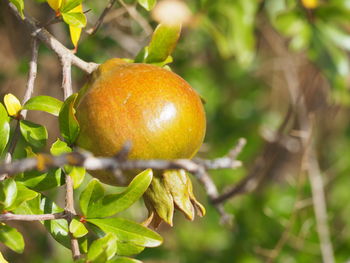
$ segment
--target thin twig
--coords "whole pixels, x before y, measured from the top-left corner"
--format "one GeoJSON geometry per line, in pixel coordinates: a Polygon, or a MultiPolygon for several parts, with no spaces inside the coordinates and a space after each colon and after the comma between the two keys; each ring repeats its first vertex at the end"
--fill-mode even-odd
{"type": "MultiPolygon", "coordinates": [[[[74,206],[74,196],[73,185],[73,181],[70,175],[66,173],[66,193],[65,202],[66,202],[65,206],[65,210],[66,218],[68,222],[68,226],[70,224],[73,218],[76,214],[76,212],[74,206]]],[[[70,237],[72,254],[74,260],[75,260],[79,259],[81,255],[80,253],[79,244],[77,239],[73,237],[72,233],[70,233],[70,237]]]]}
{"type": "MultiPolygon", "coordinates": [[[[32,54],[31,59],[29,65],[29,72],[28,77],[25,94],[23,99],[22,101],[22,105],[27,101],[29,100],[33,92],[34,88],[34,84],[37,72],[37,66],[38,48],[38,44],[36,38],[32,38],[31,44],[32,50],[32,54]]],[[[5,163],[9,163],[12,159],[12,156],[16,147],[19,136],[20,131],[19,126],[19,120],[16,120],[16,126],[12,137],[10,142],[9,149],[5,156],[5,163]]],[[[27,111],[22,109],[21,114],[21,118],[24,119],[26,118],[27,111]]],[[[0,181],[4,179],[9,175],[6,174],[0,174],[0,181]]]]}
{"type": "MultiPolygon", "coordinates": [[[[34,89],[34,85],[37,74],[37,67],[38,51],[39,47],[38,42],[36,38],[32,37],[31,42],[32,51],[31,58],[29,65],[28,81],[27,82],[26,89],[22,103],[23,104],[25,104],[31,97],[33,93],[34,89]]],[[[26,118],[27,112],[26,110],[21,110],[21,115],[25,118],[26,118]]]]}
{"type": "Polygon", "coordinates": [[[120,4],[126,9],[129,14],[142,28],[146,35],[147,36],[151,35],[153,31],[151,26],[149,24],[146,19],[145,19],[140,15],[136,9],[135,5],[127,5],[123,0],[119,0],[120,4]]]}
{"type": "Polygon", "coordinates": [[[127,11],[124,7],[123,7],[119,7],[121,8],[114,9],[114,10],[109,12],[106,16],[104,20],[105,23],[108,23],[112,21],[113,20],[118,19],[118,18],[128,12],[127,11]]]}
{"type": "Polygon", "coordinates": [[[238,141],[236,146],[231,150],[230,151],[228,155],[231,159],[236,159],[239,154],[240,154],[247,142],[245,138],[240,138],[238,141]]]}
{"type": "Polygon", "coordinates": [[[63,45],[44,28],[37,28],[36,24],[32,18],[26,15],[23,20],[17,9],[13,4],[6,0],[11,11],[21,23],[25,25],[30,32],[32,36],[37,38],[45,44],[46,46],[57,54],[60,59],[64,56],[70,55],[72,64],[76,66],[89,74],[93,72],[98,66],[98,64],[90,62],[87,62],[74,55],[71,50],[68,49],[63,45]]]}
{"type": "Polygon", "coordinates": [[[49,220],[62,219],[66,218],[66,216],[64,212],[60,212],[62,213],[46,214],[28,215],[14,214],[10,213],[0,214],[0,222],[3,221],[40,221],[49,220]]]}
{"type": "Polygon", "coordinates": [[[111,9],[116,1],[117,0],[109,0],[109,1],[106,7],[98,19],[93,27],[85,31],[91,35],[95,34],[103,22],[105,17],[107,14],[111,9]]]}

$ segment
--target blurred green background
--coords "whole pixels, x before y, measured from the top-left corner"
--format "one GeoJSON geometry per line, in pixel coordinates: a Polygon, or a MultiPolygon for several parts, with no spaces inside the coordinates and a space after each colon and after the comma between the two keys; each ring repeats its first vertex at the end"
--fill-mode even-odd
{"type": "MultiPolygon", "coordinates": [[[[328,225],[336,262],[345,262],[350,259],[350,147],[349,104],[350,0],[215,0],[187,0],[186,4],[191,12],[190,21],[184,26],[181,38],[173,55],[174,61],[170,67],[189,82],[205,99],[208,122],[206,141],[199,155],[206,158],[212,158],[224,155],[232,148],[240,137],[246,138],[247,144],[239,156],[244,165],[236,170],[213,171],[211,175],[221,192],[236,184],[249,175],[257,185],[250,191],[234,196],[225,202],[225,209],[233,218],[230,226],[220,224],[220,216],[208,202],[204,190],[195,182],[195,190],[201,201],[206,203],[207,215],[190,223],[181,215],[176,215],[174,228],[163,225],[159,230],[165,240],[164,245],[158,248],[147,249],[136,257],[147,262],[192,263],[237,262],[249,263],[262,262],[322,262],[319,234],[315,217],[312,187],[309,178],[310,160],[306,157],[303,130],[299,121],[301,110],[312,128],[311,143],[305,146],[314,148],[324,185],[328,217],[328,225]]],[[[140,49],[149,42],[150,30],[157,25],[151,14],[133,1],[127,0],[128,11],[119,0],[106,17],[105,22],[95,35],[83,34],[76,54],[84,60],[100,63],[111,57],[133,58],[140,49]]],[[[4,2],[0,2],[0,96],[12,92],[21,99],[24,93],[30,55],[29,38],[22,26],[11,16],[4,2]]],[[[25,237],[26,247],[24,254],[20,255],[10,251],[0,244],[1,250],[11,262],[71,262],[71,252],[62,247],[47,235],[40,223],[13,223],[25,237]]],[[[60,63],[55,55],[45,47],[40,45],[38,76],[35,86],[35,95],[49,95],[62,99],[60,63]]],[[[25,7],[26,12],[41,22],[47,21],[55,15],[47,4],[28,0],[25,7]]],[[[33,112],[28,118],[47,126],[51,143],[58,137],[57,119],[33,112]]],[[[91,9],[87,14],[89,28],[94,24],[108,2],[84,0],[84,9],[91,9]]],[[[54,24],[47,29],[67,46],[72,48],[66,26],[62,24],[54,24]]],[[[141,221],[147,216],[141,204],[137,204],[125,215],[141,221]]],[[[73,85],[77,91],[87,78],[80,70],[74,68],[73,85]]],[[[57,199],[62,198],[62,194],[57,192],[57,199]]]]}

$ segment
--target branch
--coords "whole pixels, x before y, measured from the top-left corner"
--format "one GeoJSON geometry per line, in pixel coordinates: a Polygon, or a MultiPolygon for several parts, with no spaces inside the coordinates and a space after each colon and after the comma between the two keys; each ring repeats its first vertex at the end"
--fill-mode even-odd
{"type": "Polygon", "coordinates": [[[106,7],[93,27],[85,31],[91,35],[95,34],[103,22],[104,19],[107,14],[111,9],[116,1],[117,0],[109,0],[109,1],[106,7]]]}
{"type": "Polygon", "coordinates": [[[81,69],[87,73],[91,74],[98,66],[98,64],[90,62],[87,62],[74,55],[71,50],[68,49],[63,45],[44,28],[38,28],[36,24],[32,18],[28,16],[22,19],[18,11],[14,5],[7,0],[6,0],[11,11],[15,16],[29,31],[32,36],[35,37],[45,44],[48,48],[55,52],[59,58],[66,57],[64,56],[69,56],[73,65],[74,65],[81,69]]]}
{"type": "Polygon", "coordinates": [[[229,161],[226,157],[214,159],[209,162],[203,161],[202,159],[192,160],[187,159],[167,160],[153,159],[155,160],[120,160],[119,158],[111,157],[95,157],[87,152],[79,152],[78,151],[58,156],[55,156],[47,154],[40,154],[35,158],[28,158],[16,160],[9,163],[0,165],[0,173],[7,173],[11,175],[36,169],[41,170],[60,167],[64,165],[72,165],[85,167],[88,170],[123,170],[144,169],[151,168],[156,170],[173,169],[184,169],[195,174],[202,169],[208,170],[213,169],[234,169],[242,165],[240,161],[234,160],[229,161]]]}
{"type": "Polygon", "coordinates": [[[14,214],[10,213],[0,214],[0,222],[5,221],[38,221],[49,220],[62,219],[66,218],[66,214],[63,212],[59,213],[49,214],[27,215],[14,214]]]}
{"type": "Polygon", "coordinates": [[[219,196],[213,199],[213,203],[216,204],[222,203],[228,199],[229,199],[239,194],[253,191],[258,186],[259,182],[259,180],[255,178],[255,174],[249,174],[249,175],[243,178],[238,184],[234,185],[225,192],[219,196]]]}
{"type": "Polygon", "coordinates": [[[197,158],[193,160],[195,161],[195,162],[203,166],[207,169],[214,169],[233,168],[237,168],[235,167],[229,167],[234,164],[231,162],[235,161],[238,155],[242,150],[246,143],[246,139],[241,137],[238,141],[237,145],[231,150],[229,152],[226,156],[212,160],[206,160],[197,158]]]}
{"type": "Polygon", "coordinates": [[[71,66],[72,62],[71,57],[70,55],[65,55],[61,57],[62,71],[62,86],[64,94],[64,100],[66,100],[73,92],[72,88],[71,71],[71,66]]]}
{"type": "MultiPolygon", "coordinates": [[[[243,164],[235,159],[238,154],[242,149],[246,139],[240,139],[236,147],[226,156],[210,160],[201,159],[197,158],[193,160],[186,159],[168,160],[161,160],[157,159],[151,160],[127,160],[124,158],[126,154],[124,148],[117,154],[113,157],[95,157],[90,153],[77,151],[59,156],[55,156],[47,154],[40,154],[34,158],[27,158],[14,161],[0,165],[0,173],[15,174],[36,169],[41,171],[52,168],[57,168],[66,165],[82,166],[88,170],[108,170],[112,171],[125,170],[141,170],[150,168],[155,170],[178,169],[183,169],[193,174],[203,186],[209,198],[221,216],[222,223],[229,223],[231,218],[225,212],[222,204],[217,204],[213,202],[218,196],[218,191],[216,185],[208,174],[207,170],[228,169],[234,169],[239,167],[243,164]]],[[[71,178],[67,174],[66,179],[66,206],[65,210],[67,214],[67,221],[71,220],[71,217],[75,215],[73,196],[73,187],[71,178]]],[[[72,253],[74,247],[72,243],[72,253]]],[[[78,256],[74,256],[76,259],[78,256]]]]}
{"type": "MultiPolygon", "coordinates": [[[[71,71],[72,59],[71,55],[68,54],[61,57],[62,71],[62,86],[64,94],[64,98],[65,100],[73,93],[72,84],[71,71]]],[[[76,214],[74,206],[74,192],[73,181],[70,175],[66,173],[65,178],[66,189],[65,200],[65,213],[67,217],[68,226],[76,214]]],[[[72,254],[73,260],[77,260],[81,257],[78,240],[69,231],[71,247],[72,254]]]]}

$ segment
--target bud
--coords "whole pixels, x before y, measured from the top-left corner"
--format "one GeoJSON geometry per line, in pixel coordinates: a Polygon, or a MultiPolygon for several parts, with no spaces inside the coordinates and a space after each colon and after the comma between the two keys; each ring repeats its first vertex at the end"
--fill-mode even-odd
{"type": "Polygon", "coordinates": [[[13,94],[9,93],[4,96],[4,103],[6,108],[9,115],[13,117],[17,117],[22,108],[21,104],[19,100],[13,94]]]}

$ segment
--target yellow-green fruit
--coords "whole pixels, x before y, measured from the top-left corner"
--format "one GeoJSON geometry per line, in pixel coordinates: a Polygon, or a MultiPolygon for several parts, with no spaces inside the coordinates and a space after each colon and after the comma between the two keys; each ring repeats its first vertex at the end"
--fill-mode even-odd
{"type": "MultiPolygon", "coordinates": [[[[104,63],[95,71],[90,79],[79,93],[76,106],[76,116],[80,126],[80,133],[77,141],[77,145],[90,151],[99,156],[111,156],[117,153],[127,142],[131,142],[131,150],[128,157],[132,159],[167,159],[190,158],[197,152],[203,141],[205,133],[206,121],[204,109],[200,98],[187,82],[171,71],[155,66],[147,64],[127,63],[120,59],[111,59],[104,63]]],[[[104,182],[110,184],[117,185],[121,183],[112,173],[100,171],[92,174],[104,182]]]]}

